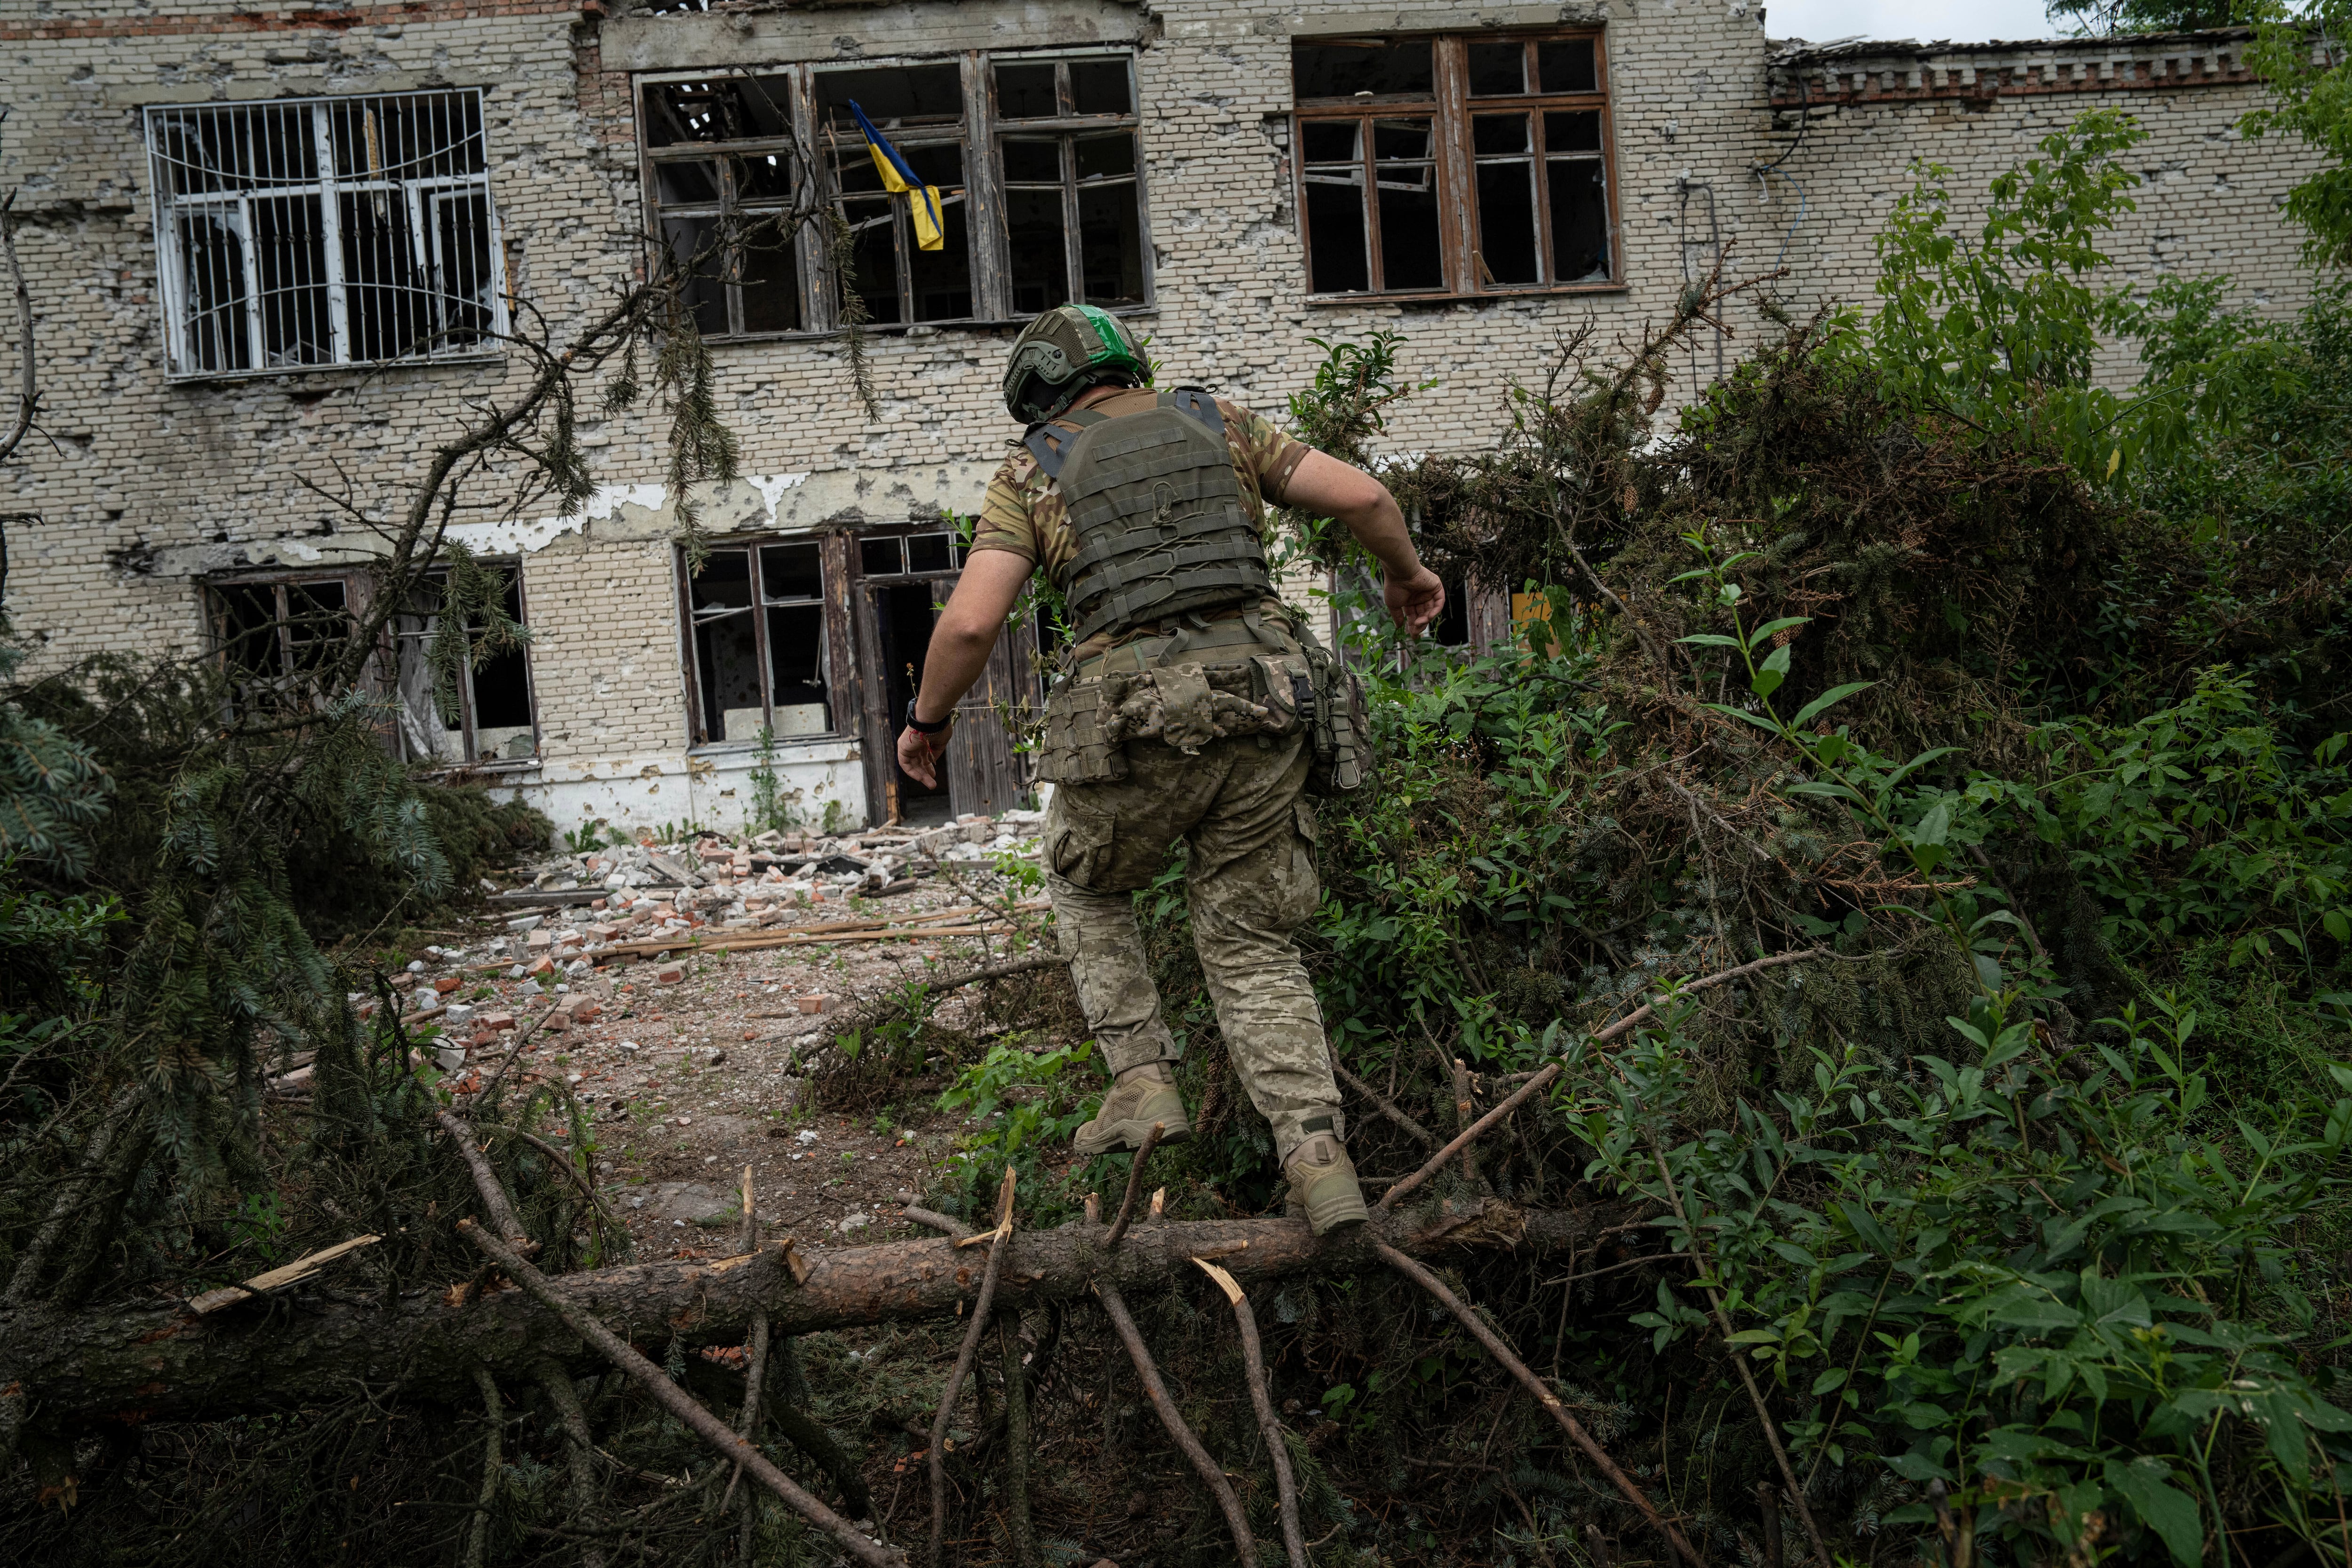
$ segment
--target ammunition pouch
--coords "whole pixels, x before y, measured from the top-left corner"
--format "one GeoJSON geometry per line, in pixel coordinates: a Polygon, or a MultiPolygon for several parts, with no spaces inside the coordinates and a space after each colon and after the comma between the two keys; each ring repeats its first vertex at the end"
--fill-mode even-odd
{"type": "Polygon", "coordinates": [[[1366,700],[1361,679],[1353,668],[1307,634],[1301,638],[1304,659],[1308,666],[1314,702],[1311,762],[1306,787],[1308,794],[1320,797],[1353,794],[1363,783],[1369,760],[1370,731],[1366,700]]]}
{"type": "Polygon", "coordinates": [[[1115,783],[1129,775],[1124,746],[1130,741],[1155,741],[1192,755],[1213,741],[1255,735],[1276,737],[1306,734],[1311,753],[1307,790],[1318,795],[1349,794],[1363,780],[1367,731],[1362,688],[1354,672],[1301,629],[1251,616],[1187,629],[1131,644],[1087,660],[1056,681],[1047,698],[1036,777],[1057,785],[1115,783]]]}

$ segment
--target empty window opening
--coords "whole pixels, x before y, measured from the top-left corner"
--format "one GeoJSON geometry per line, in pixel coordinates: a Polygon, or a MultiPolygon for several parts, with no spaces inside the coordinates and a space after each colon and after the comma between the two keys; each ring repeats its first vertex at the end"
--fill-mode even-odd
{"type": "Polygon", "coordinates": [[[1615,280],[1600,35],[1565,37],[1302,40],[1293,49],[1302,217],[1313,293],[1474,293],[1610,283],[1615,280]]]}
{"type": "Polygon", "coordinates": [[[952,65],[822,70],[814,78],[819,122],[838,209],[854,236],[851,254],[855,290],[867,319],[881,325],[969,319],[975,316],[964,159],[964,110],[961,71],[952,65]],[[920,184],[939,189],[941,247],[923,250],[908,195],[891,195],[850,107],[853,101],[891,142],[920,184]]]}
{"type": "Polygon", "coordinates": [[[1017,314],[1034,314],[1069,301],[1112,308],[1144,304],[1147,293],[1143,201],[1139,168],[1134,89],[1129,58],[1119,56],[998,64],[994,72],[1000,168],[1003,191],[1012,309],[1017,314]]]}
{"type": "Polygon", "coordinates": [[[758,741],[764,730],[779,739],[833,733],[833,687],[822,547],[815,540],[797,540],[739,549],[714,550],[687,583],[692,623],[696,696],[694,724],[696,743],[758,741]]]}
{"type": "MultiPolygon", "coordinates": [[[[394,616],[399,729],[403,755],[411,762],[447,765],[524,761],[539,754],[530,674],[525,648],[518,644],[494,647],[478,661],[470,656],[483,642],[487,625],[480,616],[467,620],[461,639],[440,644],[447,590],[446,574],[430,574],[413,592],[409,607],[394,616]]],[[[508,622],[520,628],[527,625],[520,571],[509,565],[491,568],[501,579],[500,608],[508,622]]]]}
{"type": "Polygon", "coordinates": [[[1294,46],[1294,91],[1298,100],[1396,97],[1430,98],[1435,91],[1434,54],[1431,39],[1391,39],[1369,38],[1304,41],[1294,46]]]}
{"type": "Polygon", "coordinates": [[[458,91],[149,109],[146,114],[169,373],[200,375],[482,353],[507,330],[501,264],[488,178],[481,93],[458,91]]]}
{"type": "Polygon", "coordinates": [[[643,88],[641,117],[656,233],[671,261],[687,276],[686,300],[699,331],[709,336],[757,335],[802,330],[811,320],[803,237],[790,214],[803,175],[793,127],[793,83],[788,75],[761,75],[653,82],[643,88]]]}
{"type": "MultiPolygon", "coordinates": [[[[962,65],[923,62],[784,67],[751,74],[641,81],[638,91],[644,177],[654,236],[687,276],[687,301],[700,332],[717,338],[835,329],[853,315],[882,327],[1026,317],[1071,300],[1122,309],[1150,302],[1150,258],[1132,60],[1125,51],[1049,57],[972,55],[962,65]],[[926,250],[908,194],[890,192],[849,106],[864,110],[920,183],[939,191],[940,246],[926,250]],[[782,220],[811,178],[850,232],[839,261],[823,240],[786,231],[782,220]],[[994,135],[979,135],[972,98],[992,95],[994,135]]],[[[231,233],[210,241],[229,248],[241,242],[231,233]]]]}
{"type": "Polygon", "coordinates": [[[229,687],[231,703],[237,711],[264,711],[313,705],[323,698],[322,681],[347,647],[353,630],[349,585],[342,578],[229,583],[210,584],[205,593],[214,651],[229,687]]]}

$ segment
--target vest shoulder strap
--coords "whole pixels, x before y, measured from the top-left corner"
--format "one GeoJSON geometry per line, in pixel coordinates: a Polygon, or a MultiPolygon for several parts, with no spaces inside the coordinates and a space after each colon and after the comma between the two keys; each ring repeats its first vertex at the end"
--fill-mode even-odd
{"type": "Polygon", "coordinates": [[[1201,421],[1222,439],[1225,438],[1226,432],[1223,421],[1213,396],[1201,387],[1185,385],[1161,395],[1162,405],[1172,407],[1201,421]]]}
{"type": "Polygon", "coordinates": [[[1091,409],[1067,411],[1055,419],[1030,426],[1024,435],[1023,444],[1032,454],[1049,480],[1058,479],[1069,446],[1085,427],[1106,422],[1110,416],[1091,409]],[[1056,426],[1076,426],[1076,431],[1058,429],[1056,426]]]}

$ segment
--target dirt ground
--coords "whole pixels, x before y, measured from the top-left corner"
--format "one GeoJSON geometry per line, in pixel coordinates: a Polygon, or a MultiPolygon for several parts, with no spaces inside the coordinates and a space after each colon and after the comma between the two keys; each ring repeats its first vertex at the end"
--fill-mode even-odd
{"type": "MultiPolygon", "coordinates": [[[[903,1205],[952,1163],[963,1118],[930,1110],[929,1094],[908,1095],[887,1113],[829,1114],[813,1107],[808,1068],[866,1004],[922,979],[1040,951],[1043,900],[1004,875],[1036,854],[1034,816],[1023,822],[968,823],[962,859],[908,858],[893,896],[868,897],[869,882],[728,879],[722,868],[699,889],[651,885],[541,917],[486,914],[461,942],[429,947],[409,972],[416,1029],[459,1086],[519,1049],[518,1070],[568,1081],[595,1125],[595,1181],[648,1258],[730,1244],[747,1164],[766,1234],[793,1236],[803,1247],[861,1245],[904,1226],[903,1205]],[[730,937],[815,934],[977,908],[981,914],[938,923],[994,927],[988,934],[857,941],[743,952],[713,950],[730,937]],[[676,938],[666,957],[623,951],[676,938]],[[698,912],[725,895],[731,919],[698,912]]],[[[979,1002],[977,989],[944,999],[936,1016],[950,1026],[979,1002]]],[[[802,853],[869,855],[871,841],[829,838],[802,853]]]]}

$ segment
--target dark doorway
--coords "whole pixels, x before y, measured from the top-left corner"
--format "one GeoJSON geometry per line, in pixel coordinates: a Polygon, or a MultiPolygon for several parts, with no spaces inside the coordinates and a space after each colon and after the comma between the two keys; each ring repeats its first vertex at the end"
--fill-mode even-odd
{"type": "MultiPolygon", "coordinates": [[[[927,787],[896,764],[896,747],[909,702],[919,689],[934,620],[933,593],[929,583],[875,585],[869,591],[884,674],[886,731],[890,748],[887,777],[896,795],[897,816],[904,822],[944,822],[952,816],[946,769],[941,768],[938,785],[927,787]]],[[[889,818],[893,801],[879,802],[878,818],[889,818]]]]}

